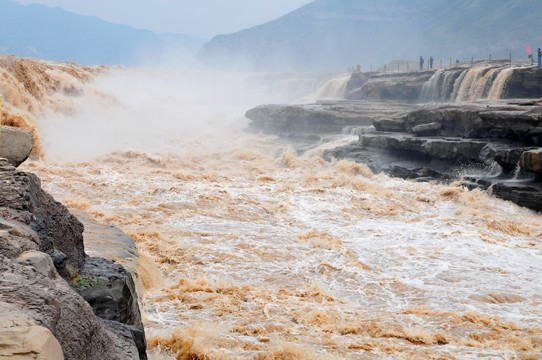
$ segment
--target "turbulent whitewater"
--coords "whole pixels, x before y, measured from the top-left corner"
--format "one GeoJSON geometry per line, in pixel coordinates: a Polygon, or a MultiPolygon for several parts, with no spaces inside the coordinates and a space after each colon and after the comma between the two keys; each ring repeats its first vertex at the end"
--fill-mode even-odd
{"type": "MultiPolygon", "coordinates": [[[[371,173],[364,165],[345,161],[325,162],[318,156],[319,148],[300,156],[280,139],[260,134],[250,135],[243,131],[249,121],[242,115],[247,108],[263,103],[291,101],[315,92],[317,81],[301,78],[286,80],[251,74],[229,74],[157,69],[119,69],[102,71],[87,78],[70,77],[72,91],[51,91],[41,110],[31,118],[43,144],[43,154],[21,167],[41,176],[43,187],[72,209],[84,210],[97,220],[118,226],[136,240],[140,255],[138,274],[151,359],[514,359],[536,357],[542,352],[542,216],[478,191],[429,183],[416,183],[371,173]],[[298,90],[279,94],[268,89],[291,89],[294,81],[298,90]]],[[[2,81],[2,95],[12,90],[2,81]]],[[[18,113],[14,104],[9,113],[18,113]]]]}

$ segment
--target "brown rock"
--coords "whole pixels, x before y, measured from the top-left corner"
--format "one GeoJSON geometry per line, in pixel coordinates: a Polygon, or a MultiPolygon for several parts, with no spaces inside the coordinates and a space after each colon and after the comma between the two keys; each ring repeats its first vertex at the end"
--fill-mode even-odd
{"type": "Polygon", "coordinates": [[[37,324],[13,306],[5,303],[0,303],[0,313],[7,315],[0,318],[0,359],[23,360],[31,359],[36,360],[63,360],[64,356],[61,346],[50,330],[37,324]]]}
{"type": "Polygon", "coordinates": [[[535,173],[542,174],[542,148],[526,151],[521,155],[519,166],[524,170],[535,173]]]}

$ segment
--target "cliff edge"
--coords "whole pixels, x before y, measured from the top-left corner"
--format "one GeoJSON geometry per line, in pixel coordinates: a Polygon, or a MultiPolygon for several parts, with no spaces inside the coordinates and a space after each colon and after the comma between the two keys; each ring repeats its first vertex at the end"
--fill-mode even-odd
{"type": "Polygon", "coordinates": [[[40,179],[34,174],[18,171],[7,159],[1,159],[0,165],[0,359],[138,359],[146,359],[146,343],[133,280],[130,273],[121,266],[105,259],[88,257],[84,252],[83,235],[84,227],[74,215],[41,188],[40,179]]]}

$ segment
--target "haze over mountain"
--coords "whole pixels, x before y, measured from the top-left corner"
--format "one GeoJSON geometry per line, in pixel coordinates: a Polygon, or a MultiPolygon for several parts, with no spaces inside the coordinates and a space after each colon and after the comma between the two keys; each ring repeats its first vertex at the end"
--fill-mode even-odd
{"type": "Polygon", "coordinates": [[[59,61],[72,61],[88,65],[105,64],[117,64],[132,65],[144,63],[150,64],[162,61],[187,61],[206,40],[189,35],[175,34],[157,34],[151,31],[137,29],[124,25],[113,24],[92,16],[83,16],[68,12],[58,7],[53,8],[35,4],[25,6],[8,0],[0,0],[0,13],[2,17],[0,24],[0,53],[59,61]]]}
{"type": "Polygon", "coordinates": [[[422,54],[426,59],[431,55],[438,62],[440,58],[447,62],[450,58],[464,60],[475,58],[508,58],[511,53],[514,59],[527,59],[526,44],[530,44],[534,51],[542,45],[542,1],[533,0],[316,0],[276,20],[232,34],[216,36],[199,51],[199,59],[213,66],[249,67],[258,70],[343,70],[358,63],[367,71],[370,64],[381,65],[393,60],[404,59],[417,60],[422,54]]]}

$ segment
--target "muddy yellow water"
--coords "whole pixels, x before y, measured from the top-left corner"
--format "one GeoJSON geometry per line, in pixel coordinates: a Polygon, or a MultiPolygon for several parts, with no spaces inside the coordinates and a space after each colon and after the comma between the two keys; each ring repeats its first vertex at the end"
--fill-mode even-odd
{"type": "MultiPolygon", "coordinates": [[[[149,349],[153,359],[538,359],[542,358],[542,216],[481,192],[448,185],[410,182],[372,173],[364,165],[345,161],[326,162],[320,158],[318,149],[299,156],[281,138],[243,133],[248,120],[241,115],[248,107],[263,103],[276,87],[267,88],[268,92],[248,91],[237,98],[228,86],[242,78],[212,74],[122,70],[110,77],[97,78],[94,83],[78,83],[61,97],[69,101],[69,111],[48,110],[35,116],[35,125],[43,145],[43,156],[26,162],[20,168],[39,174],[43,187],[72,210],[84,210],[94,221],[117,226],[135,240],[139,253],[138,281],[149,349]]],[[[356,137],[345,137],[336,143],[354,141],[356,137]]]]}
{"type": "Polygon", "coordinates": [[[245,147],[219,153],[178,156],[127,151],[112,153],[89,163],[28,163],[25,167],[41,176],[45,188],[70,207],[84,210],[100,221],[116,225],[134,238],[143,257],[140,279],[146,289],[142,296],[149,346],[160,354],[171,354],[179,359],[252,359],[503,358],[530,358],[542,352],[542,251],[540,215],[484,194],[451,186],[409,182],[372,174],[365,166],[348,162],[324,162],[318,157],[296,157],[291,150],[272,158],[273,138],[260,136],[244,137],[245,147]]]}

